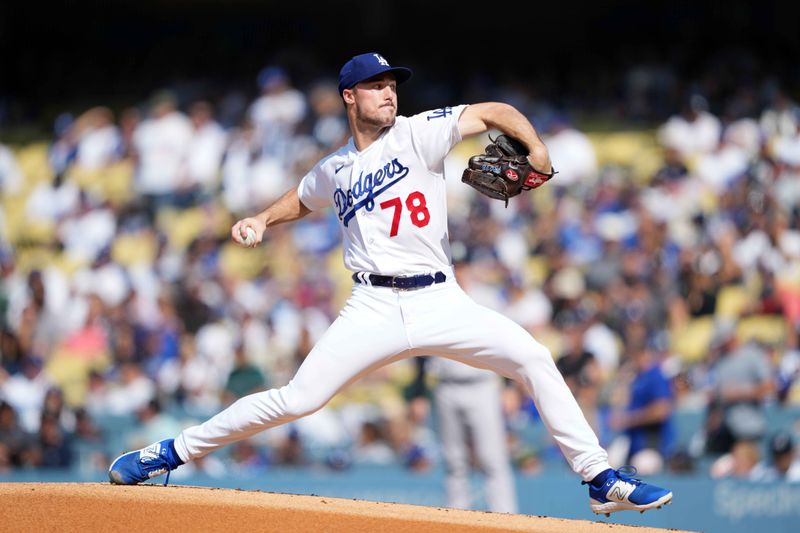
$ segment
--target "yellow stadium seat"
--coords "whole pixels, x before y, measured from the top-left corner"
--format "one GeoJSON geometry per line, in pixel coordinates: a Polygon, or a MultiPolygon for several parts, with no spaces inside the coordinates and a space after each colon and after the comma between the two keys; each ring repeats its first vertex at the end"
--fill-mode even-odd
{"type": "Polygon", "coordinates": [[[26,242],[32,242],[44,244],[49,244],[54,242],[56,235],[56,227],[53,222],[45,220],[38,220],[34,221],[29,221],[25,224],[24,235],[18,236],[26,242]]]}
{"type": "Polygon", "coordinates": [[[453,149],[453,153],[467,159],[476,154],[482,152],[484,148],[484,144],[488,144],[485,138],[478,136],[480,137],[472,137],[464,140],[455,145],[453,149]]]}
{"type": "Polygon", "coordinates": [[[352,273],[345,268],[342,258],[342,250],[340,245],[329,252],[325,259],[326,270],[330,275],[333,280],[335,285],[334,290],[333,303],[337,308],[341,308],[349,297],[351,293],[353,282],[351,275],[352,273]]]}
{"type": "MultiPolygon", "coordinates": [[[[549,213],[553,213],[553,208],[555,204],[555,196],[556,188],[545,186],[546,187],[541,187],[536,190],[536,194],[526,195],[528,200],[531,201],[533,206],[541,216],[549,213]]],[[[557,183],[555,180],[553,183],[557,183]]]]}
{"type": "Polygon", "coordinates": [[[158,244],[155,235],[150,232],[141,232],[120,235],[113,241],[111,252],[111,257],[114,262],[127,267],[144,264],[151,264],[155,259],[157,254],[158,244]]]}
{"type": "Polygon", "coordinates": [[[547,258],[537,255],[529,257],[525,267],[525,277],[527,282],[531,283],[535,286],[541,287],[544,283],[549,273],[549,270],[547,258]]]}
{"type": "Polygon", "coordinates": [[[102,184],[104,173],[104,169],[100,168],[93,169],[89,169],[75,165],[71,167],[67,173],[68,179],[75,183],[80,188],[92,193],[93,196],[100,197],[102,190],[102,184]]]}
{"type": "Polygon", "coordinates": [[[712,214],[719,209],[719,197],[715,191],[709,188],[706,188],[699,193],[699,204],[702,211],[706,213],[712,214]]]}
{"type": "Polygon", "coordinates": [[[27,219],[25,215],[25,200],[18,197],[3,197],[3,204],[4,217],[3,224],[0,224],[4,230],[3,238],[9,243],[16,244],[26,239],[26,227],[27,219]]]}
{"type": "Polygon", "coordinates": [[[592,133],[587,135],[594,146],[599,166],[614,165],[630,168],[636,181],[641,183],[649,180],[662,164],[663,160],[662,152],[656,141],[654,133],[650,131],[624,131],[620,132],[614,132],[592,133]]]}
{"type": "Polygon", "coordinates": [[[705,356],[714,333],[715,327],[713,316],[705,316],[689,320],[683,327],[678,328],[674,328],[671,334],[671,349],[676,353],[685,361],[691,363],[698,362],[705,356]]]}
{"type": "Polygon", "coordinates": [[[16,162],[25,177],[25,182],[23,189],[27,191],[32,190],[35,185],[41,182],[52,182],[54,175],[48,160],[48,147],[47,143],[32,143],[14,151],[16,162]]]}
{"type": "Polygon", "coordinates": [[[68,276],[72,276],[77,271],[81,268],[87,267],[88,265],[86,261],[77,259],[66,253],[60,253],[54,255],[50,261],[49,265],[59,270],[68,276]]]}
{"type": "Polygon", "coordinates": [[[88,192],[96,199],[109,201],[115,205],[121,205],[133,198],[133,183],[134,167],[130,161],[120,161],[101,168],[89,169],[74,165],[69,171],[68,178],[82,189],[88,192]]]}
{"type": "Polygon", "coordinates": [[[735,319],[741,316],[742,313],[750,302],[752,298],[748,290],[744,287],[740,285],[726,285],[721,288],[718,294],[715,315],[720,318],[725,319],[735,319]]]}
{"type": "Polygon", "coordinates": [[[172,247],[183,250],[187,248],[191,242],[199,236],[203,229],[205,222],[205,215],[201,208],[190,208],[185,210],[169,209],[162,209],[158,216],[157,223],[158,228],[166,235],[169,242],[172,247]]]}
{"type": "Polygon", "coordinates": [[[109,364],[109,354],[103,354],[91,360],[79,353],[68,350],[62,347],[54,352],[52,356],[47,362],[45,367],[48,375],[63,391],[65,402],[73,408],[84,404],[88,385],[88,377],[91,370],[103,371],[109,364]]]}
{"type": "Polygon", "coordinates": [[[743,342],[751,340],[755,340],[770,345],[782,345],[786,334],[786,324],[784,318],[778,315],[756,315],[743,318],[739,323],[736,330],[737,338],[743,342]]]}
{"type": "Polygon", "coordinates": [[[131,162],[127,161],[121,161],[110,165],[106,168],[102,184],[104,198],[108,199],[113,205],[117,206],[122,205],[130,201],[133,197],[133,182],[134,168],[131,162]]]}
{"type": "Polygon", "coordinates": [[[40,269],[46,265],[50,265],[54,256],[53,250],[47,246],[32,246],[30,247],[21,247],[16,250],[16,267],[22,272],[29,272],[35,269],[40,269]]]}
{"type": "Polygon", "coordinates": [[[536,331],[536,340],[546,347],[551,353],[554,359],[558,358],[565,348],[565,340],[563,335],[560,331],[553,327],[542,327],[536,331]]]}
{"type": "Polygon", "coordinates": [[[265,250],[264,246],[253,249],[244,248],[230,241],[222,245],[219,257],[219,264],[220,272],[226,277],[248,280],[255,278],[263,269],[265,260],[265,250]]]}

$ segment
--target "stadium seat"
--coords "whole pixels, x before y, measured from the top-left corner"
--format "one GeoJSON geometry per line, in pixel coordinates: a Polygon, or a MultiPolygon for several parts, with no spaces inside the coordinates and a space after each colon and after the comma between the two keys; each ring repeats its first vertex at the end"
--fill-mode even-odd
{"type": "Polygon", "coordinates": [[[706,353],[714,332],[714,319],[712,315],[691,319],[686,325],[673,331],[671,336],[672,342],[672,350],[679,354],[684,361],[688,363],[693,363],[702,359],[706,353]]]}
{"type": "Polygon", "coordinates": [[[744,287],[740,285],[726,285],[719,290],[715,312],[715,316],[724,319],[738,319],[752,298],[748,290],[744,287]]]}

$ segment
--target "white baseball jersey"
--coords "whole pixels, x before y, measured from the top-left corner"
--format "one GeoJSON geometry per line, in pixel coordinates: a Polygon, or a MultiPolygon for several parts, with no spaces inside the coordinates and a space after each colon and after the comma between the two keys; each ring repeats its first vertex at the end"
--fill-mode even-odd
{"type": "Polygon", "coordinates": [[[298,191],[301,202],[312,211],[332,205],[343,227],[344,264],[349,270],[391,275],[407,275],[441,271],[449,272],[452,264],[447,225],[446,194],[443,161],[446,155],[461,139],[457,121],[466,105],[429,111],[410,117],[398,116],[394,125],[386,130],[379,139],[362,151],[357,150],[352,139],[342,148],[319,162],[301,181],[298,191]]]}

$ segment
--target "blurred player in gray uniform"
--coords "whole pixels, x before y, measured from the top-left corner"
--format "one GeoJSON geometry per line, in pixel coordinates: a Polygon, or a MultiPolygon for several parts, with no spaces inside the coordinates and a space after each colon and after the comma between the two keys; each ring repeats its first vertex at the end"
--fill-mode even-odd
{"type": "Polygon", "coordinates": [[[437,380],[433,395],[446,470],[445,486],[447,495],[447,505],[452,508],[469,509],[474,507],[471,479],[473,454],[476,465],[485,477],[483,493],[489,512],[517,513],[517,497],[509,455],[501,403],[502,382],[495,373],[475,368],[445,358],[431,358],[427,364],[437,380]]]}

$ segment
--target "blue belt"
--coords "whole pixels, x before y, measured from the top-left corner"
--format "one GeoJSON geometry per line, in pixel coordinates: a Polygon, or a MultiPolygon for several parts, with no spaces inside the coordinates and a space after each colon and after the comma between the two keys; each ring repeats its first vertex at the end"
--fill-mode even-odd
{"type": "Polygon", "coordinates": [[[387,276],[363,272],[353,273],[352,278],[356,283],[367,284],[375,286],[392,288],[402,290],[412,290],[429,286],[435,284],[443,283],[447,279],[445,274],[441,272],[437,272],[433,274],[427,274],[404,277],[400,276],[387,276]]]}

